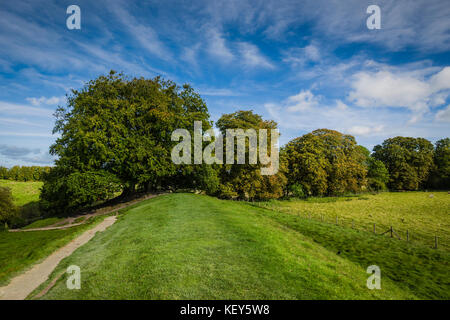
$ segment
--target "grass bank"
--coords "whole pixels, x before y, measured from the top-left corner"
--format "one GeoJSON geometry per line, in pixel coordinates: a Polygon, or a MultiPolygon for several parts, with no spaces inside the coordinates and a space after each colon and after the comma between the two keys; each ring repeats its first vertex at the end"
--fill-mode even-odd
{"type": "MultiPolygon", "coordinates": [[[[65,270],[71,264],[81,267],[82,281],[81,290],[68,290],[65,285],[65,274],[42,299],[392,299],[415,298],[414,293],[406,287],[401,289],[388,278],[383,278],[382,290],[369,290],[366,286],[367,277],[366,268],[324,248],[298,231],[263,214],[264,210],[244,204],[191,194],[171,194],[145,201],[126,210],[115,224],[78,249],[69,257],[63,260],[53,273],[51,278],[65,270]]],[[[48,282],[40,287],[36,292],[46,286],[48,282]]]]}
{"type": "Polygon", "coordinates": [[[435,234],[439,237],[439,246],[450,250],[450,195],[446,192],[385,192],[378,194],[368,194],[350,197],[338,197],[310,198],[303,200],[270,201],[257,203],[257,205],[277,211],[298,216],[308,217],[309,215],[316,220],[321,220],[323,215],[324,220],[334,224],[337,216],[340,225],[351,226],[353,221],[355,228],[372,232],[374,222],[378,233],[386,231],[391,225],[401,238],[406,238],[406,230],[409,231],[410,240],[429,246],[433,246],[435,234]]]}

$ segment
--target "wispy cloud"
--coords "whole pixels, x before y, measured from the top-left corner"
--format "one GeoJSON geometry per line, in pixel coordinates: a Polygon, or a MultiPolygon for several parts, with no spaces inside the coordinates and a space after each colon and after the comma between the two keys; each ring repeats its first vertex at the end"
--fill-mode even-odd
{"type": "Polygon", "coordinates": [[[208,41],[207,50],[209,54],[219,59],[224,62],[228,63],[234,59],[234,55],[228,47],[224,38],[218,31],[213,29],[214,30],[210,30],[208,37],[208,41]]]}
{"type": "Polygon", "coordinates": [[[445,122],[450,123],[450,105],[447,106],[447,107],[441,110],[436,113],[435,119],[440,122],[445,122]]]}
{"type": "Polygon", "coordinates": [[[163,60],[171,61],[173,59],[172,55],[170,51],[166,46],[159,38],[158,34],[150,24],[143,24],[138,21],[135,16],[132,15],[124,8],[129,7],[129,3],[116,2],[116,3],[109,5],[110,9],[115,13],[118,19],[126,29],[132,37],[136,38],[140,45],[150,53],[154,55],[163,60]]]}
{"type": "Polygon", "coordinates": [[[2,101],[0,101],[0,114],[11,114],[20,115],[35,116],[48,117],[52,117],[54,111],[52,110],[41,108],[24,105],[11,103],[2,101]]]}
{"type": "Polygon", "coordinates": [[[47,97],[41,96],[40,98],[32,97],[27,98],[25,99],[33,105],[33,106],[48,105],[56,105],[65,103],[66,99],[63,95],[63,97],[55,97],[57,96],[47,97]]]}
{"type": "Polygon", "coordinates": [[[244,65],[250,67],[258,67],[270,69],[274,69],[275,67],[273,63],[265,56],[261,53],[258,47],[250,43],[244,42],[240,42],[238,45],[240,54],[244,65]]]}

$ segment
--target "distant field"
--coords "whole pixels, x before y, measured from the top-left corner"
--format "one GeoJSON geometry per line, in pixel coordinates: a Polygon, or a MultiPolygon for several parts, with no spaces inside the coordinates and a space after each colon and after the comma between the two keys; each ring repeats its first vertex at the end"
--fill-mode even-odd
{"type": "Polygon", "coordinates": [[[38,201],[39,197],[40,189],[44,182],[31,182],[33,181],[25,182],[18,181],[4,180],[0,179],[0,187],[10,187],[14,200],[15,204],[18,206],[22,206],[27,204],[31,202],[38,201]]]}
{"type": "Polygon", "coordinates": [[[385,231],[392,225],[402,238],[406,238],[406,230],[409,230],[411,240],[430,246],[434,245],[434,235],[439,236],[440,247],[450,249],[450,195],[446,192],[386,192],[374,195],[370,194],[354,197],[339,197],[311,198],[304,200],[293,200],[260,202],[255,204],[263,207],[290,214],[306,217],[310,216],[316,220],[321,220],[323,215],[325,221],[335,223],[337,215],[339,224],[351,226],[354,219],[355,228],[372,232],[374,222],[378,233],[385,231]]]}
{"type": "MultiPolygon", "coordinates": [[[[419,297],[403,280],[407,280],[406,275],[400,276],[398,284],[387,275],[383,277],[382,290],[369,290],[366,286],[367,275],[366,270],[368,265],[355,263],[331,250],[326,249],[307,236],[270,216],[273,211],[257,208],[246,203],[220,200],[211,197],[191,194],[171,194],[148,200],[122,211],[118,221],[60,263],[48,281],[41,286],[35,293],[45,287],[52,278],[73,264],[80,266],[83,276],[81,290],[67,290],[65,283],[67,274],[62,277],[42,299],[381,299],[413,299],[419,297]]],[[[437,262],[416,266],[406,264],[400,267],[406,274],[411,271],[409,283],[414,283],[416,276],[413,270],[427,270],[437,262]]],[[[384,256],[372,256],[371,264],[384,261],[384,256]]],[[[424,260],[433,251],[419,251],[424,260]]],[[[399,247],[392,247],[392,256],[397,257],[395,250],[399,247]]],[[[413,254],[413,262],[420,259],[413,254]]],[[[395,240],[386,239],[388,245],[395,240]]],[[[442,279],[442,273],[437,274],[438,279],[442,279]]],[[[440,294],[438,289],[434,294],[440,294]]]]}

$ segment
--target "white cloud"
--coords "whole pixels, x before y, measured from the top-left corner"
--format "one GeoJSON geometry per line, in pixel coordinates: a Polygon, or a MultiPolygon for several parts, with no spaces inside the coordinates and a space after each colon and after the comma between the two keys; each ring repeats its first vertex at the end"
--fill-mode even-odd
{"type": "Polygon", "coordinates": [[[227,88],[203,88],[205,89],[199,88],[198,91],[201,95],[210,96],[229,96],[229,97],[234,96],[238,96],[241,94],[240,93],[227,88]]]}
{"type": "Polygon", "coordinates": [[[21,119],[9,118],[0,118],[0,122],[8,124],[18,125],[33,126],[42,127],[46,127],[46,125],[39,123],[34,122],[21,119]]]}
{"type": "Polygon", "coordinates": [[[32,104],[34,106],[39,106],[43,104],[48,105],[57,105],[65,103],[66,100],[64,96],[63,97],[59,97],[53,96],[48,98],[43,96],[39,98],[31,97],[25,99],[32,104]]]}
{"type": "Polygon", "coordinates": [[[54,111],[47,109],[17,104],[1,101],[0,102],[0,113],[13,114],[17,114],[33,116],[52,117],[54,111]]]}
{"type": "Polygon", "coordinates": [[[339,110],[344,111],[348,110],[349,106],[341,101],[342,100],[336,100],[336,109],[339,110]]]}
{"type": "Polygon", "coordinates": [[[384,127],[384,125],[378,125],[376,126],[371,127],[369,126],[353,126],[348,129],[347,132],[353,135],[361,135],[365,136],[372,135],[375,133],[379,133],[383,131],[384,127]]]}
{"type": "Polygon", "coordinates": [[[446,108],[437,112],[435,118],[436,120],[442,122],[446,122],[450,123],[450,106],[449,104],[446,108]]]}
{"type": "Polygon", "coordinates": [[[444,52],[450,49],[450,18],[450,7],[447,1],[437,0],[422,0],[412,1],[408,0],[382,1],[378,4],[381,8],[381,29],[373,32],[365,27],[367,17],[366,10],[369,5],[374,4],[372,0],[349,0],[345,1],[311,0],[294,1],[290,0],[269,0],[258,2],[247,0],[233,0],[220,2],[204,0],[197,5],[207,13],[208,22],[217,26],[225,26],[232,24],[243,33],[254,33],[260,30],[269,38],[277,41],[284,40],[295,32],[292,31],[309,24],[308,34],[313,37],[317,36],[330,38],[332,42],[341,44],[346,43],[373,43],[389,50],[401,50],[407,48],[414,48],[422,51],[435,52],[444,52]]]}
{"type": "Polygon", "coordinates": [[[430,107],[444,103],[450,92],[450,67],[446,67],[427,79],[422,76],[420,70],[416,70],[413,72],[407,72],[387,70],[381,70],[376,72],[364,71],[355,74],[351,85],[352,89],[348,97],[356,106],[365,107],[401,107],[410,109],[415,113],[421,114],[428,111],[430,107]]]}
{"type": "Polygon", "coordinates": [[[6,136],[25,137],[41,137],[54,138],[58,135],[52,135],[50,131],[50,133],[29,132],[14,132],[10,131],[8,132],[0,132],[0,136],[6,136]]]}
{"type": "Polygon", "coordinates": [[[198,69],[198,65],[197,58],[200,47],[200,43],[196,43],[198,44],[188,46],[183,48],[183,49],[180,56],[181,60],[187,62],[187,66],[188,66],[194,69],[198,69]]]}
{"type": "Polygon", "coordinates": [[[216,30],[211,30],[209,33],[208,46],[207,51],[212,55],[220,59],[225,62],[229,62],[234,59],[234,56],[230,50],[227,46],[225,40],[221,34],[216,30]]]}
{"type": "Polygon", "coordinates": [[[124,8],[125,3],[117,4],[110,6],[112,10],[116,15],[121,23],[126,27],[129,32],[139,43],[142,47],[152,54],[163,60],[169,61],[173,59],[170,51],[168,49],[159,38],[157,33],[150,25],[146,25],[142,24],[124,8]]]}
{"type": "Polygon", "coordinates": [[[286,107],[287,111],[291,112],[304,111],[315,107],[318,106],[319,100],[319,98],[313,95],[311,91],[307,90],[302,90],[301,92],[296,95],[292,96],[289,97],[286,101],[286,107]]]}
{"type": "Polygon", "coordinates": [[[292,48],[285,52],[284,56],[283,61],[290,64],[294,66],[302,66],[306,63],[311,62],[319,62],[321,59],[321,54],[317,45],[310,44],[302,48],[292,48]]]}
{"type": "Polygon", "coordinates": [[[274,69],[275,67],[270,61],[270,60],[261,53],[257,46],[242,41],[239,45],[239,50],[242,58],[242,62],[247,66],[254,67],[260,67],[270,69],[274,69]]]}

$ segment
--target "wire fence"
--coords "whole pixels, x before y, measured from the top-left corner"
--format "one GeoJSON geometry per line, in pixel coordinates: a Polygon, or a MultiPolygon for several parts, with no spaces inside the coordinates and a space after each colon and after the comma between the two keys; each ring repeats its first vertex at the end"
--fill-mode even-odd
{"type": "Polygon", "coordinates": [[[374,223],[367,223],[364,225],[360,224],[353,219],[344,218],[337,216],[331,219],[329,215],[325,216],[324,214],[317,215],[310,212],[293,212],[291,211],[287,212],[273,208],[260,205],[256,203],[250,203],[258,208],[263,208],[278,212],[290,214],[294,214],[299,217],[316,221],[332,224],[337,226],[346,227],[360,231],[369,232],[377,235],[386,236],[408,242],[413,242],[422,244],[435,249],[448,249],[447,243],[443,242],[443,239],[437,235],[431,235],[427,237],[422,234],[417,233],[408,229],[402,230],[395,228],[391,225],[386,225],[374,223]]]}

